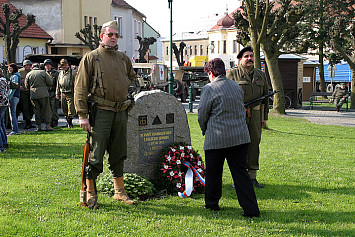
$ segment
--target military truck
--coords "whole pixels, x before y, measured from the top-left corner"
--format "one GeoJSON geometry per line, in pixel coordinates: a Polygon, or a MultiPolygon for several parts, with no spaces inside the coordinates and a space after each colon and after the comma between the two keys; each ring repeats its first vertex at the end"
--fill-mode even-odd
{"type": "MultiPolygon", "coordinates": [[[[153,63],[133,63],[133,67],[137,75],[137,78],[135,84],[131,90],[135,90],[137,93],[146,90],[159,89],[168,93],[169,89],[168,74],[168,70],[167,66],[163,64],[153,63]]],[[[181,80],[174,79],[173,84],[174,96],[179,97],[182,102],[186,102],[187,94],[187,90],[183,84],[181,80]]]]}

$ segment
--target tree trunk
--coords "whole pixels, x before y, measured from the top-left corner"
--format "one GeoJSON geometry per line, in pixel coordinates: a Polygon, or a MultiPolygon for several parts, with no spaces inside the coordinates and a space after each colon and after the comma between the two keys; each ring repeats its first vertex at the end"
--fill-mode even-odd
{"type": "Polygon", "coordinates": [[[324,64],[323,59],[324,61],[324,55],[323,42],[319,44],[319,68],[320,84],[320,91],[322,92],[326,92],[326,87],[324,75],[324,64]]]}
{"type": "Polygon", "coordinates": [[[273,90],[275,91],[279,91],[279,93],[276,93],[274,97],[273,108],[273,113],[282,114],[286,114],[285,109],[285,101],[284,96],[283,83],[278,63],[278,56],[270,56],[264,51],[265,55],[265,59],[267,66],[272,86],[273,90]]]}
{"type": "Polygon", "coordinates": [[[355,109],[355,73],[354,75],[355,71],[355,64],[349,64],[351,68],[351,89],[350,94],[351,102],[350,107],[351,109],[355,109]]]}
{"type": "Polygon", "coordinates": [[[253,48],[254,56],[254,67],[260,69],[261,69],[260,51],[260,44],[257,44],[257,33],[256,35],[252,29],[250,31],[251,38],[250,36],[251,42],[251,47],[253,48]]]}

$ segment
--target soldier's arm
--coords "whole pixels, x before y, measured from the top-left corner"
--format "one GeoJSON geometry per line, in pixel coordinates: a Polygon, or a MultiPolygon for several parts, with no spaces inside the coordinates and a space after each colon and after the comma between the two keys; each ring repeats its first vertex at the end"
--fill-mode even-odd
{"type": "Polygon", "coordinates": [[[84,56],[79,65],[78,71],[75,82],[74,89],[74,102],[75,108],[80,119],[87,119],[88,117],[88,96],[90,92],[90,83],[92,79],[92,72],[94,65],[92,58],[88,58],[88,54],[84,56]]]}
{"type": "Polygon", "coordinates": [[[136,74],[133,68],[132,63],[129,57],[126,54],[126,63],[128,78],[132,81],[130,82],[134,82],[134,80],[136,76],[136,74]]]}

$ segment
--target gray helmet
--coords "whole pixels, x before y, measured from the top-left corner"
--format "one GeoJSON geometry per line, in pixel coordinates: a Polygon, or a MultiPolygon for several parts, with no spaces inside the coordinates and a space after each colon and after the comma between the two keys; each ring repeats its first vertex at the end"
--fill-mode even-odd
{"type": "Polygon", "coordinates": [[[45,59],[44,61],[44,65],[48,64],[52,64],[52,61],[49,59],[45,59]]]}
{"type": "Polygon", "coordinates": [[[32,62],[29,60],[24,60],[23,62],[23,66],[28,65],[32,65],[32,62]]]}

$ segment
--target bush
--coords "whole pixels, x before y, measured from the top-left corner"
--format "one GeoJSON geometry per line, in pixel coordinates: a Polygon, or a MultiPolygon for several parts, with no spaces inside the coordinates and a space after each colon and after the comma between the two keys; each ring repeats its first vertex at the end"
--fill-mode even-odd
{"type": "MultiPolygon", "coordinates": [[[[146,179],[136,174],[132,173],[124,173],[124,183],[125,189],[127,193],[131,198],[136,199],[144,200],[150,197],[154,196],[155,189],[152,183],[146,179]]],[[[99,192],[109,194],[107,195],[113,196],[115,191],[114,192],[113,180],[111,172],[103,172],[98,178],[97,184],[97,188],[99,192]]]]}

